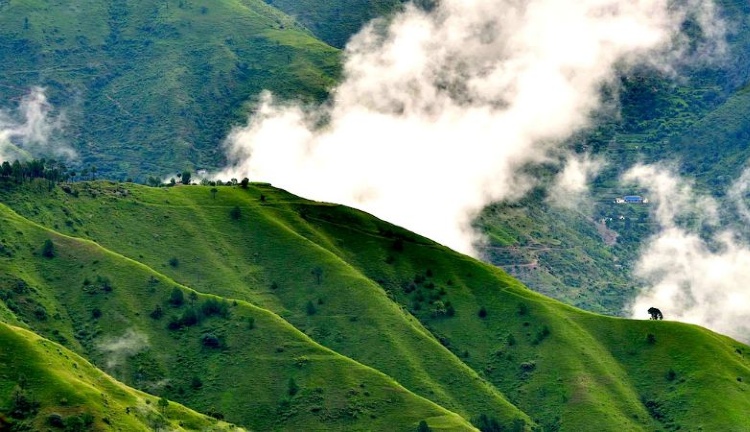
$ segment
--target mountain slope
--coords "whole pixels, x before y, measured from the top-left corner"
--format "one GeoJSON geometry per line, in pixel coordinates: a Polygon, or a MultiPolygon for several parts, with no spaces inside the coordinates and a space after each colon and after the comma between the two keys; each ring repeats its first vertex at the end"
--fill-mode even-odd
{"type": "Polygon", "coordinates": [[[13,233],[21,233],[27,241],[44,239],[50,233],[19,218],[6,209],[2,214],[4,246],[22,266],[6,262],[2,267],[5,278],[3,285],[8,294],[4,301],[16,316],[36,331],[71,347],[120,379],[137,387],[178,400],[202,412],[217,413],[234,422],[259,430],[304,428],[313,429],[330,428],[348,430],[388,429],[391,423],[405,430],[422,420],[451,429],[470,429],[468,423],[455,414],[416,396],[382,374],[323,348],[272,313],[240,301],[228,301],[201,294],[192,295],[190,290],[140,264],[86,241],[52,235],[57,252],[55,257],[28,265],[30,257],[21,246],[23,239],[13,239],[13,233]],[[183,303],[173,301],[175,289],[182,293],[183,303]]]}
{"type": "MultiPolygon", "coordinates": [[[[746,346],[698,327],[668,322],[639,322],[602,317],[569,307],[530,291],[498,269],[460,255],[430,241],[349,208],[306,201],[266,185],[216,188],[195,186],[157,189],[128,184],[78,183],[50,191],[33,184],[7,187],[0,197],[12,210],[3,211],[4,272],[24,281],[40,294],[32,300],[13,299],[16,318],[42,334],[62,336],[69,346],[106,369],[108,356],[100,347],[134,329],[149,336],[149,350],[126,356],[112,372],[124,381],[206,412],[213,406],[239,424],[268,429],[264,419],[271,410],[305,422],[324,422],[328,428],[345,429],[358,425],[384,431],[391,422],[409,431],[423,418],[433,427],[458,428],[495,419],[511,430],[534,424],[546,430],[586,429],[593,424],[602,429],[643,430],[689,428],[699,423],[706,430],[743,430],[741,412],[750,406],[745,387],[750,371],[746,346]],[[191,306],[200,310],[212,294],[227,299],[228,317],[213,313],[169,331],[170,315],[184,316],[191,306]],[[375,379],[399,381],[407,393],[391,411],[386,394],[375,391],[375,379]],[[60,321],[36,319],[36,304],[43,304],[52,317],[57,310],[71,312],[60,321]],[[52,237],[57,252],[53,258],[42,257],[42,244],[52,237]],[[175,287],[184,293],[183,305],[176,307],[170,300],[175,287]],[[290,375],[301,389],[287,397],[290,375]],[[158,303],[164,313],[160,321],[149,317],[158,303]],[[196,374],[204,384],[196,390],[189,381],[196,374]],[[60,232],[63,236],[35,227],[35,222],[60,232]],[[254,317],[255,328],[248,330],[248,316],[254,317]],[[191,301],[188,286],[200,293],[191,301]]],[[[291,426],[282,419],[277,428],[291,426]]]]}
{"type": "Polygon", "coordinates": [[[351,36],[358,32],[366,23],[373,19],[386,16],[401,8],[403,0],[357,0],[344,2],[339,0],[327,1],[301,0],[269,0],[268,3],[290,15],[308,28],[319,38],[332,46],[342,48],[346,45],[351,36]]]}
{"type": "Polygon", "coordinates": [[[196,413],[172,402],[160,406],[157,398],[131,389],[107,376],[76,354],[60,346],[26,330],[0,323],[0,377],[0,407],[9,407],[9,416],[0,415],[0,430],[41,430],[47,427],[65,427],[69,430],[100,430],[109,429],[135,431],[148,431],[167,427],[171,430],[183,430],[226,431],[239,429],[216,420],[196,413]]]}
{"type": "Polygon", "coordinates": [[[160,176],[183,168],[220,166],[223,162],[221,143],[232,125],[246,120],[245,103],[267,88],[282,97],[318,101],[324,99],[338,72],[338,51],[315,38],[288,16],[258,0],[223,0],[204,5],[193,1],[179,0],[138,2],[86,0],[73,3],[14,0],[0,3],[0,101],[7,107],[34,86],[45,87],[53,105],[65,113],[64,137],[53,137],[72,145],[81,155],[81,164],[87,167],[92,164],[113,176],[160,176]]]}

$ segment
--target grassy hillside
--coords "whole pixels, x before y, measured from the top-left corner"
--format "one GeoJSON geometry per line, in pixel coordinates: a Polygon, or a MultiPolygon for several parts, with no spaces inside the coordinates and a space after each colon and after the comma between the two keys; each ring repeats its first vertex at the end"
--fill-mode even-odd
{"type": "Polygon", "coordinates": [[[23,323],[85,355],[114,376],[136,387],[180,401],[194,408],[258,430],[289,429],[305,425],[307,429],[386,430],[392,424],[399,430],[407,430],[422,420],[453,429],[469,428],[468,423],[457,415],[411,393],[386,376],[320,346],[272,313],[241,301],[216,298],[194,292],[136,262],[89,242],[63,236],[52,236],[56,250],[55,257],[29,265],[29,254],[12,235],[23,235],[27,242],[43,241],[50,233],[19,218],[7,210],[2,213],[4,246],[22,266],[3,265],[5,303],[23,323]],[[182,303],[174,302],[174,291],[182,293],[182,303]]]}
{"type": "Polygon", "coordinates": [[[187,409],[176,403],[165,400],[160,404],[157,398],[129,388],[101,372],[80,356],[27,330],[0,323],[0,382],[0,430],[42,430],[49,429],[146,431],[166,429],[173,430],[230,431],[240,429],[187,409]]]}
{"type": "Polygon", "coordinates": [[[496,422],[514,431],[533,426],[546,430],[599,429],[654,430],[689,430],[699,423],[706,430],[744,430],[741,412],[750,406],[745,386],[750,373],[746,346],[697,327],[667,322],[638,322],[602,317],[574,309],[530,291],[501,270],[457,254],[430,241],[348,208],[306,201],[266,185],[220,187],[214,196],[207,187],[148,188],[131,184],[98,182],[70,184],[70,193],[33,184],[10,186],[2,194],[2,273],[6,275],[3,320],[19,323],[68,346],[126,383],[185,404],[201,412],[220,412],[230,421],[258,430],[320,425],[333,429],[413,430],[421,419],[434,428],[453,429],[496,422]],[[43,256],[45,239],[53,241],[54,257],[43,256]],[[123,352],[106,347],[136,346],[123,352]],[[10,289],[22,282],[21,294],[10,289]]]}
{"type": "Polygon", "coordinates": [[[134,176],[161,175],[190,167],[216,167],[222,165],[223,155],[220,145],[231,125],[246,121],[244,104],[265,88],[282,97],[312,101],[325,98],[338,73],[338,51],[315,38],[292,19],[260,0],[224,0],[208,2],[177,0],[139,2],[87,0],[72,3],[55,1],[9,0],[0,2],[0,103],[8,108],[32,86],[45,87],[53,105],[66,114],[66,125],[63,139],[79,151],[83,167],[93,165],[112,176],[134,176]]]}

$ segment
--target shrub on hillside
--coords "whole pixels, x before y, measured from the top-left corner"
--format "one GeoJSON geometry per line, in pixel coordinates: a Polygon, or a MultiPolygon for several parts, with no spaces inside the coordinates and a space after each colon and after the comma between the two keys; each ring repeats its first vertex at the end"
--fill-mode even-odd
{"type": "Polygon", "coordinates": [[[162,318],[163,314],[163,310],[161,306],[160,305],[156,305],[155,309],[148,315],[153,319],[158,320],[162,318]]]}
{"type": "Polygon", "coordinates": [[[524,303],[519,303],[517,307],[517,309],[518,315],[523,316],[527,314],[528,312],[528,306],[524,303]]]}
{"type": "Polygon", "coordinates": [[[299,386],[298,386],[293,378],[290,378],[288,382],[288,386],[287,391],[289,395],[289,396],[293,396],[297,394],[299,391],[299,386]]]}
{"type": "Polygon", "coordinates": [[[176,307],[182,306],[184,302],[184,294],[181,289],[175,287],[170,294],[169,303],[176,307]]]}
{"type": "Polygon", "coordinates": [[[478,316],[481,318],[486,318],[487,316],[487,311],[485,307],[483,306],[479,309],[478,314],[478,316]]]}
{"type": "Polygon", "coordinates": [[[47,258],[52,258],[56,255],[54,243],[49,239],[48,239],[44,241],[42,248],[42,255],[47,258]]]}
{"type": "Polygon", "coordinates": [[[191,379],[191,385],[190,383],[191,388],[195,390],[199,389],[203,386],[203,382],[202,381],[199,377],[195,376],[191,379]]]}
{"type": "Polygon", "coordinates": [[[306,307],[306,311],[307,315],[311,316],[315,314],[316,314],[317,310],[312,302],[313,301],[308,301],[306,307]]]}
{"type": "Polygon", "coordinates": [[[225,318],[229,317],[229,304],[224,300],[220,301],[213,298],[208,298],[201,306],[201,311],[205,317],[218,316],[225,318]]]}

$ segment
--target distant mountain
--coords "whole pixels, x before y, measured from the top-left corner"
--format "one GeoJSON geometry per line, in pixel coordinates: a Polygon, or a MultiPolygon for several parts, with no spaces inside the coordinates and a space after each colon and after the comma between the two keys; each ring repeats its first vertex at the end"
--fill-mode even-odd
{"type": "Polygon", "coordinates": [[[351,37],[356,33],[367,23],[373,19],[387,16],[402,7],[404,0],[352,0],[348,1],[336,0],[317,1],[313,0],[267,0],[267,3],[287,13],[313,32],[318,38],[335,47],[343,48],[351,37]]]}
{"type": "Polygon", "coordinates": [[[193,0],[177,0],[140,2],[84,0],[76,2],[44,2],[0,1],[0,100],[5,107],[10,107],[33,86],[45,87],[52,104],[66,114],[65,140],[80,153],[82,166],[96,165],[101,172],[115,177],[161,175],[186,168],[217,167],[223,163],[222,141],[232,125],[246,121],[246,104],[266,88],[282,97],[316,101],[324,99],[339,73],[338,51],[317,39],[290,17],[258,0],[227,1],[221,0],[204,4],[193,0]]]}
{"type": "MultiPolygon", "coordinates": [[[[678,429],[731,430],[747,422],[750,347],[694,326],[664,321],[628,321],[586,313],[532,292],[500,270],[347,207],[306,201],[266,185],[151,188],[128,183],[84,182],[50,187],[45,179],[19,184],[7,179],[0,184],[0,322],[24,327],[75,352],[126,384],[254,430],[415,430],[422,420],[434,430],[468,430],[473,426],[517,430],[620,429],[633,430],[678,429]]],[[[12,390],[21,375],[36,374],[28,363],[5,357],[0,366],[15,372],[0,374],[0,411],[8,418],[12,390]]],[[[53,409],[68,414],[53,392],[47,410],[40,410],[25,421],[42,422],[53,409]]],[[[51,373],[44,356],[58,356],[56,349],[40,356],[42,373],[51,373]]],[[[124,408],[110,403],[109,409],[122,416],[124,408]]],[[[105,415],[91,408],[97,425],[105,415]]]]}
{"type": "MultiPolygon", "coordinates": [[[[477,221],[478,228],[486,233],[489,241],[483,252],[486,260],[502,267],[537,291],[585,309],[613,315],[622,315],[625,307],[641,288],[640,282],[633,279],[632,270],[641,245],[656,230],[647,208],[615,205],[613,199],[634,192],[620,185],[619,176],[636,162],[650,163],[664,161],[677,164],[681,174],[697,181],[697,189],[710,195],[721,196],[729,185],[741,174],[750,158],[750,119],[747,114],[750,102],[747,86],[750,80],[750,28],[747,24],[750,8],[749,3],[733,0],[716,1],[727,24],[727,53],[708,62],[694,61],[679,65],[674,76],[644,67],[623,75],[620,80],[619,102],[620,108],[615,116],[599,114],[590,128],[577,134],[568,143],[570,150],[593,153],[610,162],[591,188],[591,194],[585,206],[571,210],[550,205],[546,190],[538,190],[518,204],[497,204],[486,208],[477,221]]],[[[551,178],[554,172],[545,173],[551,178]]]]}

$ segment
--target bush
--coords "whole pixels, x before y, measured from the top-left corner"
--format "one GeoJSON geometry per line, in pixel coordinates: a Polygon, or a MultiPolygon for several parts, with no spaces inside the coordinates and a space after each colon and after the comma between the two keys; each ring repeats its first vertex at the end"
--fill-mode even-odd
{"type": "Polygon", "coordinates": [[[38,321],[46,321],[48,317],[46,309],[43,306],[39,305],[34,309],[34,315],[38,321]]]}
{"type": "Polygon", "coordinates": [[[536,345],[540,343],[550,335],[550,332],[549,327],[545,326],[537,332],[534,339],[532,343],[536,345]]]}
{"type": "Polygon", "coordinates": [[[183,305],[184,301],[184,294],[181,289],[177,288],[174,288],[171,293],[169,300],[169,303],[176,307],[183,305]]]}
{"type": "Polygon", "coordinates": [[[202,304],[201,309],[204,316],[209,317],[216,315],[226,318],[229,316],[229,305],[225,300],[220,301],[213,298],[209,298],[202,304]]]}
{"type": "Polygon", "coordinates": [[[175,268],[179,266],[179,262],[178,258],[174,257],[171,257],[168,262],[171,267],[175,268]]]}
{"type": "Polygon", "coordinates": [[[317,310],[312,302],[313,301],[308,301],[306,307],[306,312],[308,316],[312,316],[312,315],[316,314],[317,310]]]}
{"type": "Polygon", "coordinates": [[[504,430],[504,429],[497,419],[489,416],[485,414],[481,414],[480,416],[472,420],[472,423],[482,432],[500,432],[504,430]]]}
{"type": "Polygon", "coordinates": [[[65,426],[63,416],[57,413],[53,413],[48,416],[48,424],[53,427],[60,428],[64,427],[65,426]]]}
{"type": "Polygon", "coordinates": [[[666,376],[667,381],[673,381],[676,379],[677,375],[676,371],[673,370],[675,369],[670,368],[667,373],[666,376]]]}
{"type": "Polygon", "coordinates": [[[518,315],[523,316],[527,314],[528,312],[528,306],[524,303],[519,303],[517,307],[517,309],[518,315]]]}
{"type": "Polygon", "coordinates": [[[487,317],[487,311],[485,307],[483,306],[479,309],[478,314],[478,316],[483,319],[487,317]]]}
{"type": "Polygon", "coordinates": [[[179,317],[175,315],[171,316],[167,327],[168,327],[169,330],[178,330],[183,327],[182,326],[181,321],[179,317]]]}
{"type": "Polygon", "coordinates": [[[421,420],[423,421],[420,421],[416,430],[418,432],[431,432],[432,430],[428,425],[426,421],[425,420],[421,420]]]}
{"type": "Polygon", "coordinates": [[[98,308],[94,308],[92,311],[92,318],[97,319],[99,319],[102,315],[102,313],[100,309],[98,308]]]}
{"type": "Polygon", "coordinates": [[[162,318],[163,314],[163,310],[161,306],[160,305],[156,305],[155,309],[148,315],[153,319],[158,320],[162,318]]]}
{"type": "Polygon", "coordinates": [[[53,242],[49,239],[46,239],[42,247],[42,254],[44,257],[51,258],[55,257],[56,254],[55,249],[53,242]]]}
{"type": "Polygon", "coordinates": [[[447,316],[451,317],[455,316],[455,307],[450,303],[452,302],[447,302],[446,305],[446,312],[447,316]]]}
{"type": "Polygon", "coordinates": [[[299,391],[299,386],[298,386],[293,378],[290,378],[288,382],[288,389],[287,389],[289,396],[293,396],[297,394],[299,391]]]}
{"type": "Polygon", "coordinates": [[[195,376],[194,376],[191,381],[191,382],[190,386],[195,390],[199,389],[203,386],[203,382],[202,381],[199,377],[195,376]]]}
{"type": "Polygon", "coordinates": [[[20,382],[13,391],[10,410],[10,416],[16,419],[22,420],[30,417],[36,413],[40,404],[27,395],[20,382]]]}
{"type": "Polygon", "coordinates": [[[241,210],[239,206],[234,206],[230,211],[230,215],[231,219],[235,220],[239,220],[241,217],[241,210]]]}
{"type": "Polygon", "coordinates": [[[656,340],[655,334],[649,333],[646,335],[646,339],[647,343],[652,345],[655,344],[656,340]]]}
{"type": "Polygon", "coordinates": [[[113,288],[111,281],[108,277],[104,276],[97,275],[97,283],[104,292],[110,292],[114,289],[113,288]]]}
{"type": "Polygon", "coordinates": [[[180,323],[182,326],[189,327],[198,324],[199,320],[199,316],[193,308],[190,308],[185,311],[180,319],[180,323]]]}

